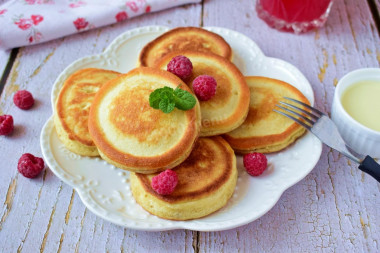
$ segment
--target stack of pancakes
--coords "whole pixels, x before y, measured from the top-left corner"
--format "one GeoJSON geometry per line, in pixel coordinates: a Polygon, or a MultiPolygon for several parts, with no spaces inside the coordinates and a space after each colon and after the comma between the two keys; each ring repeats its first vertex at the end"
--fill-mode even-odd
{"type": "Polygon", "coordinates": [[[153,214],[166,219],[185,220],[202,217],[214,212],[224,206],[233,194],[237,180],[236,157],[234,151],[240,154],[256,151],[265,153],[278,151],[288,146],[304,133],[303,128],[273,112],[274,105],[284,96],[290,97],[308,103],[307,99],[299,91],[289,84],[278,80],[262,77],[244,77],[238,68],[231,62],[232,54],[231,47],[221,36],[203,29],[194,27],[180,27],[163,34],[146,45],[139,54],[139,67],[125,74],[99,69],[83,69],[72,74],[65,82],[55,105],[54,121],[59,138],[68,149],[81,155],[90,156],[100,155],[103,159],[119,168],[130,171],[130,181],[132,193],[136,200],[144,209],[153,214]],[[192,109],[185,111],[175,109],[168,114],[149,106],[149,95],[156,89],[167,86],[174,89],[179,86],[192,94],[192,82],[198,75],[209,75],[215,78],[217,83],[216,95],[207,101],[197,101],[192,109]],[[173,193],[166,195],[160,195],[151,188],[152,177],[167,169],[173,169],[177,173],[179,181],[173,193]],[[176,55],[183,55],[189,58],[193,65],[193,72],[191,77],[184,81],[166,70],[167,63],[176,55]]]}

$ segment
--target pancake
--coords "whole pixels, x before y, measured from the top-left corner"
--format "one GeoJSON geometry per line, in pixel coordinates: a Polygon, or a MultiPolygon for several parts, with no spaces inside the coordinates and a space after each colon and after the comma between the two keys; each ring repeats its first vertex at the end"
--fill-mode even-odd
{"type": "Polygon", "coordinates": [[[86,156],[98,156],[99,154],[95,145],[88,131],[88,116],[91,103],[96,93],[102,85],[103,85],[108,81],[117,77],[121,73],[107,70],[92,68],[87,68],[75,72],[66,80],[60,92],[55,106],[54,119],[55,127],[59,138],[66,148],[75,153],[86,156]]]}
{"type": "Polygon", "coordinates": [[[248,111],[250,95],[249,90],[244,77],[235,65],[223,57],[210,53],[190,51],[173,52],[165,56],[157,65],[158,68],[165,69],[169,61],[174,57],[178,55],[183,55],[187,57],[191,60],[193,67],[193,72],[191,77],[186,80],[187,85],[191,88],[193,80],[200,75],[209,75],[215,78],[217,82],[216,94],[209,101],[200,101],[202,121],[201,136],[211,136],[229,132],[241,125],[244,121],[247,115],[248,111]]]}
{"type": "Polygon", "coordinates": [[[175,88],[180,84],[182,89],[191,92],[185,84],[176,76],[166,71],[152,68],[142,67],[133,70],[109,82],[101,88],[95,97],[90,110],[89,123],[89,131],[96,146],[102,158],[115,166],[126,170],[143,173],[152,173],[174,167],[179,164],[188,157],[199,134],[200,126],[200,110],[198,102],[191,110],[183,111],[176,108],[168,114],[149,106],[149,96],[155,89],[167,86],[175,88]]]}
{"type": "Polygon", "coordinates": [[[160,195],[151,188],[151,178],[158,174],[149,175],[145,175],[137,173],[131,173],[130,178],[130,184],[132,193],[137,202],[146,210],[151,213],[162,218],[174,220],[185,220],[199,218],[214,212],[226,205],[233,193],[236,185],[237,177],[236,158],[233,151],[226,141],[220,136],[206,138],[199,138],[190,156],[181,164],[173,169],[178,174],[178,183],[173,193],[169,195],[160,195]]]}
{"type": "Polygon", "coordinates": [[[139,62],[140,66],[147,66],[152,67],[156,65],[157,61],[167,54],[173,51],[183,50],[187,50],[207,52],[211,52],[231,60],[232,56],[231,46],[221,37],[217,34],[198,27],[178,27],[163,34],[146,45],[139,54],[139,62]]]}
{"type": "Polygon", "coordinates": [[[275,105],[282,100],[284,96],[296,99],[307,104],[310,104],[306,97],[297,89],[288,83],[278,80],[264,77],[252,76],[246,77],[247,83],[250,89],[251,99],[249,112],[246,121],[238,128],[233,131],[228,133],[223,136],[229,143],[234,150],[239,153],[259,152],[264,153],[276,152],[285,148],[294,142],[296,139],[304,134],[305,129],[293,121],[272,110],[278,109],[275,105]]]}

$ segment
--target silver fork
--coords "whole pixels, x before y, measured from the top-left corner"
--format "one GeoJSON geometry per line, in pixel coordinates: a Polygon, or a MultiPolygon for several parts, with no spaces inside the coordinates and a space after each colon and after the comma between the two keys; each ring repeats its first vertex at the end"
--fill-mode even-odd
{"type": "Polygon", "coordinates": [[[304,103],[294,99],[286,97],[283,98],[301,105],[311,111],[306,110],[294,105],[284,102],[278,102],[282,105],[275,105],[283,110],[281,111],[274,109],[272,110],[283,115],[293,120],[304,127],[311,132],[325,144],[341,153],[350,159],[359,164],[359,169],[367,173],[373,177],[380,183],[380,165],[374,159],[369,156],[364,156],[355,152],[348,147],[340,135],[337,128],[334,123],[330,118],[320,111],[304,103]]]}

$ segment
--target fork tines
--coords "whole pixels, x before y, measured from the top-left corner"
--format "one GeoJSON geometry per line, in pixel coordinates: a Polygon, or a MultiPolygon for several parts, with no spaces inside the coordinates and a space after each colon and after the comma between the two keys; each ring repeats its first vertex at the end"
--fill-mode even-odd
{"type": "Polygon", "coordinates": [[[306,108],[310,110],[311,111],[309,111],[288,103],[279,101],[279,103],[286,106],[286,107],[279,105],[275,105],[278,107],[282,109],[284,111],[278,111],[280,110],[273,109],[273,111],[277,112],[293,120],[307,129],[310,130],[311,128],[323,114],[322,112],[304,103],[294,99],[287,97],[283,97],[283,98],[294,102],[301,105],[306,108]],[[301,114],[297,112],[301,112],[303,114],[301,114]],[[294,117],[297,116],[298,118],[294,117]]]}

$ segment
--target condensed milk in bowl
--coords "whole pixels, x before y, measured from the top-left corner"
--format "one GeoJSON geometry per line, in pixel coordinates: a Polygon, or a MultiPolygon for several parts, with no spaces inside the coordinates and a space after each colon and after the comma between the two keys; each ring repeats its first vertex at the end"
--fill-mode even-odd
{"type": "Polygon", "coordinates": [[[331,114],[332,119],[336,124],[341,135],[348,146],[358,153],[364,155],[369,155],[375,158],[380,158],[380,68],[366,68],[353,71],[341,78],[338,83],[336,88],[332,105],[331,114]]]}

